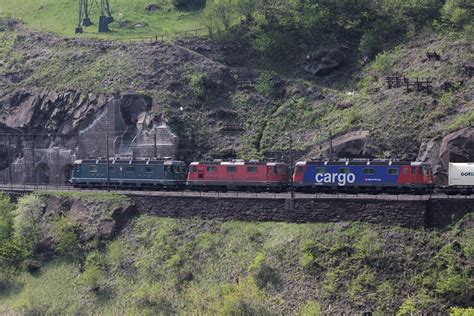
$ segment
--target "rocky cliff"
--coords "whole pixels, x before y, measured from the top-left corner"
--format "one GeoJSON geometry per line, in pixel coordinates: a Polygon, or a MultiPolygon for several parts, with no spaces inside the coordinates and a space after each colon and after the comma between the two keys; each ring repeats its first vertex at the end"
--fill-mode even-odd
{"type": "MultiPolygon", "coordinates": [[[[472,44],[441,37],[415,38],[386,53],[385,62],[376,61],[359,68],[353,67],[347,49],[343,46],[314,52],[291,73],[281,74],[267,70],[244,38],[218,43],[208,39],[189,39],[176,42],[126,43],[67,38],[28,30],[17,24],[1,32],[0,119],[0,141],[1,155],[14,164],[18,180],[28,182],[40,178],[46,182],[44,169],[56,169],[49,181],[62,181],[73,159],[106,155],[106,139],[109,135],[109,154],[145,156],[155,155],[154,139],[157,134],[158,154],[188,160],[203,157],[287,157],[289,131],[293,134],[295,150],[300,158],[327,155],[330,135],[334,137],[336,157],[382,157],[432,161],[442,183],[447,161],[472,161],[472,127],[474,107],[473,83],[466,66],[473,62],[472,44]],[[414,79],[420,77],[432,77],[432,91],[405,91],[403,87],[388,89],[385,80],[386,75],[397,73],[414,79]],[[58,161],[48,162],[50,151],[70,150],[58,161]],[[438,62],[426,59],[426,51],[438,50],[442,57],[438,62]]],[[[2,158],[1,168],[8,167],[2,158]]]]}

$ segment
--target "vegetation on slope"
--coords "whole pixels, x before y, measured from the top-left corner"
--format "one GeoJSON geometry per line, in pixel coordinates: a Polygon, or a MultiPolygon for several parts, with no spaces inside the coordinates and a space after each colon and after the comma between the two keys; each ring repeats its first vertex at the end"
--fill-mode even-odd
{"type": "Polygon", "coordinates": [[[30,314],[84,313],[153,315],[158,314],[217,314],[221,315],[250,314],[285,314],[314,315],[320,312],[353,312],[372,311],[405,314],[412,312],[445,312],[455,307],[458,314],[469,313],[470,295],[473,289],[470,277],[474,257],[473,228],[461,223],[445,231],[429,231],[382,227],[362,223],[314,224],[256,223],[207,221],[188,219],[176,220],[143,215],[138,217],[112,241],[93,239],[87,242],[80,239],[77,230],[81,227],[71,227],[64,218],[56,220],[45,233],[58,242],[53,256],[45,258],[39,248],[24,247],[24,241],[18,232],[36,235],[38,227],[19,225],[19,218],[32,214],[42,207],[42,199],[32,195],[21,199],[16,207],[3,197],[0,199],[1,223],[0,257],[1,279],[0,311],[7,312],[21,311],[30,314]],[[16,249],[29,249],[18,257],[16,249]]]}
{"type": "MultiPolygon", "coordinates": [[[[288,150],[288,131],[293,132],[296,149],[304,155],[312,154],[320,142],[328,139],[330,133],[340,135],[353,131],[369,130],[371,144],[364,148],[366,156],[415,159],[421,143],[474,123],[473,81],[463,71],[463,65],[469,65],[474,59],[472,43],[473,7],[469,1],[454,0],[394,1],[313,1],[281,1],[218,0],[208,1],[205,9],[178,11],[186,15],[200,15],[213,36],[212,40],[200,39],[177,42],[193,51],[169,43],[162,46],[140,45],[107,46],[85,41],[71,41],[18,29],[1,33],[0,52],[0,82],[5,81],[3,95],[34,87],[50,89],[58,93],[69,90],[113,94],[137,93],[152,97],[154,114],[162,116],[181,139],[181,158],[194,159],[202,156],[256,158],[288,150]],[[407,92],[402,89],[386,89],[385,76],[396,73],[413,79],[433,78],[433,93],[407,92]],[[343,49],[341,65],[326,75],[313,75],[304,70],[305,66],[325,62],[311,59],[334,47],[343,49]],[[426,61],[426,51],[437,51],[442,57],[441,61],[426,61]],[[225,131],[228,125],[239,126],[239,131],[225,131]]],[[[149,3],[118,1],[115,6],[130,5],[126,11],[138,16],[155,16],[143,10],[149,3]]],[[[177,9],[169,2],[159,2],[162,8],[170,8],[169,15],[175,14],[177,9]]],[[[129,31],[117,30],[109,36],[130,36],[129,31]]],[[[154,35],[152,30],[143,28],[143,34],[154,35]]],[[[166,20],[156,20],[157,25],[166,25],[166,20]]],[[[49,3],[48,8],[55,8],[57,4],[49,3]]]]}
{"type": "MultiPolygon", "coordinates": [[[[112,14],[115,20],[110,26],[111,32],[99,35],[97,27],[100,11],[93,0],[94,6],[90,17],[94,25],[90,27],[84,28],[85,34],[80,36],[107,38],[112,39],[125,39],[146,36],[164,35],[171,36],[177,32],[204,27],[200,10],[186,10],[183,6],[181,10],[175,7],[170,0],[149,1],[145,0],[112,0],[111,5],[112,14]],[[156,11],[147,11],[147,7],[152,3],[157,4],[156,11]]],[[[73,36],[78,22],[78,0],[3,0],[0,9],[0,15],[9,16],[22,20],[28,26],[37,30],[70,36],[73,36]]]]}

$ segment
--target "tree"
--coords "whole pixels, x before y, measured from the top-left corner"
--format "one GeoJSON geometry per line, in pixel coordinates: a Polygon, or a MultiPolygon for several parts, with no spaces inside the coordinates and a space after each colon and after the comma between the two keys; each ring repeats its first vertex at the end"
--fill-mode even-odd
{"type": "Polygon", "coordinates": [[[455,27],[456,29],[461,30],[466,26],[471,25],[473,21],[474,15],[474,5],[472,2],[465,0],[447,0],[441,9],[441,13],[443,20],[455,27]]]}
{"type": "Polygon", "coordinates": [[[204,23],[205,23],[210,35],[212,36],[229,30],[233,20],[235,19],[235,6],[233,0],[211,0],[206,6],[204,13],[204,23]]]}

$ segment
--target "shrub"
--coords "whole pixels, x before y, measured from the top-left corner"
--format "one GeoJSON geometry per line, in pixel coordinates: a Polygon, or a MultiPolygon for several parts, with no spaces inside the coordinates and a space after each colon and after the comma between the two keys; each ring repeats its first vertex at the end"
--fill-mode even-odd
{"type": "Polygon", "coordinates": [[[416,303],[415,299],[411,297],[406,298],[396,314],[397,316],[410,315],[413,313],[417,312],[416,303]]]}
{"type": "Polygon", "coordinates": [[[366,270],[362,270],[352,282],[351,285],[348,290],[348,293],[354,296],[358,295],[362,295],[368,291],[368,289],[372,288],[374,286],[375,280],[375,275],[372,271],[366,270]]]}
{"type": "Polygon", "coordinates": [[[320,245],[315,242],[311,241],[302,241],[300,246],[301,250],[300,265],[305,271],[311,274],[315,274],[323,270],[325,268],[319,263],[318,259],[322,257],[326,250],[323,245],[320,245]]]}
{"type": "Polygon", "coordinates": [[[355,243],[354,248],[356,249],[358,257],[369,259],[374,257],[379,254],[381,250],[383,245],[376,231],[371,230],[367,229],[363,234],[359,240],[355,243]]]}
{"type": "Polygon", "coordinates": [[[276,285],[279,281],[279,277],[277,271],[266,262],[266,256],[262,253],[258,253],[255,258],[254,262],[249,266],[248,270],[251,276],[255,281],[255,282],[259,288],[263,288],[269,285],[276,285]]]}
{"type": "Polygon", "coordinates": [[[235,18],[235,7],[231,0],[212,0],[207,4],[205,9],[203,13],[203,21],[207,28],[210,36],[212,37],[216,35],[222,36],[224,32],[226,32],[229,30],[232,23],[235,18]]]}
{"type": "Polygon", "coordinates": [[[32,252],[42,237],[41,224],[42,215],[45,204],[43,200],[36,194],[30,194],[19,199],[15,213],[14,224],[14,237],[25,250],[32,252]]]}
{"type": "Polygon", "coordinates": [[[69,263],[59,261],[55,261],[48,264],[39,275],[23,275],[22,280],[24,284],[12,298],[10,306],[20,314],[25,315],[78,315],[85,314],[84,309],[85,307],[81,301],[81,297],[73,285],[78,273],[76,265],[69,263]]]}
{"type": "Polygon", "coordinates": [[[388,52],[384,52],[377,55],[372,65],[372,69],[378,72],[383,74],[387,74],[392,71],[394,65],[394,61],[392,56],[388,52]]]}
{"type": "Polygon", "coordinates": [[[472,307],[463,308],[459,307],[454,307],[450,309],[450,315],[453,316],[474,316],[474,308],[472,307]]]}
{"type": "Polygon", "coordinates": [[[171,304],[166,296],[167,291],[160,284],[154,283],[144,283],[136,290],[131,294],[131,298],[134,303],[134,305],[138,307],[140,315],[171,315],[175,314],[171,304]]]}
{"type": "Polygon", "coordinates": [[[321,308],[320,304],[313,300],[309,300],[301,307],[299,313],[297,313],[301,316],[317,316],[322,315],[321,308]]]}
{"type": "Polygon", "coordinates": [[[66,218],[62,216],[54,222],[53,233],[56,240],[57,241],[56,250],[59,254],[61,254],[73,257],[77,256],[81,250],[81,246],[80,241],[78,236],[79,232],[79,227],[70,223],[66,218]]]}
{"type": "Polygon", "coordinates": [[[444,21],[453,26],[458,30],[462,30],[464,26],[468,26],[472,23],[473,19],[474,5],[469,3],[465,0],[447,0],[444,4],[441,10],[441,14],[444,21]]]}
{"type": "Polygon", "coordinates": [[[440,274],[438,281],[436,284],[436,290],[438,293],[452,295],[453,297],[459,295],[463,293],[470,287],[469,278],[465,271],[458,272],[451,268],[450,268],[440,274]]]}
{"type": "Polygon", "coordinates": [[[269,313],[264,306],[267,298],[251,278],[239,282],[236,284],[227,284],[222,287],[223,294],[221,299],[210,306],[211,314],[224,315],[269,315],[269,313]]]}
{"type": "Polygon", "coordinates": [[[255,88],[259,93],[264,94],[268,94],[273,90],[274,86],[273,78],[272,77],[271,73],[267,72],[263,72],[258,78],[256,84],[255,83],[255,88]]]}
{"type": "Polygon", "coordinates": [[[194,95],[199,98],[203,98],[205,95],[205,75],[202,73],[197,71],[193,71],[187,75],[188,83],[189,81],[189,86],[194,95]]]}
{"type": "Polygon", "coordinates": [[[244,17],[248,20],[252,19],[252,17],[258,6],[258,0],[237,0],[236,4],[236,9],[239,14],[244,17]]]}
{"type": "Polygon", "coordinates": [[[30,253],[24,249],[22,245],[17,242],[19,241],[13,239],[3,242],[0,246],[0,268],[12,267],[16,267],[26,259],[30,253]]]}
{"type": "Polygon", "coordinates": [[[13,203],[12,204],[9,198],[10,197],[0,194],[0,245],[1,245],[12,237],[13,233],[13,227],[14,211],[15,207],[13,203]]]}
{"type": "Polygon", "coordinates": [[[104,258],[99,252],[96,251],[89,253],[86,259],[83,272],[80,276],[78,282],[80,285],[84,286],[89,290],[95,290],[100,289],[100,285],[101,285],[104,277],[102,270],[106,268],[106,263],[104,258]]]}

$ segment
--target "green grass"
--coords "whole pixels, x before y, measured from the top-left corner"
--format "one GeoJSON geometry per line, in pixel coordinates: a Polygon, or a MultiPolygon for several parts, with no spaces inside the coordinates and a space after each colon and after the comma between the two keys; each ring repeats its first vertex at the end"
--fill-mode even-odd
{"type": "Polygon", "coordinates": [[[124,195],[108,192],[76,192],[54,191],[38,191],[37,193],[41,196],[45,198],[52,197],[52,196],[69,198],[74,199],[83,199],[87,201],[95,202],[100,201],[105,202],[124,203],[128,198],[124,195]]]}
{"type": "MultiPolygon", "coordinates": [[[[146,0],[111,0],[112,14],[116,20],[110,25],[111,32],[106,34],[99,34],[97,28],[99,12],[95,7],[90,19],[95,23],[92,27],[84,28],[84,34],[79,36],[98,37],[112,39],[125,39],[164,34],[172,35],[177,32],[204,27],[200,11],[181,12],[173,8],[169,0],[150,1],[146,0]],[[145,27],[131,29],[120,28],[120,21],[128,20],[132,24],[142,22],[146,23],[145,27]],[[153,12],[149,12],[144,9],[151,3],[156,3],[160,5],[160,10],[153,12]]],[[[74,36],[75,28],[78,21],[78,0],[1,0],[0,15],[15,17],[25,22],[28,27],[39,30],[70,36],[74,36]]]]}
{"type": "Polygon", "coordinates": [[[82,272],[78,271],[78,261],[57,258],[43,265],[39,272],[33,275],[23,272],[11,276],[11,288],[0,297],[0,313],[19,311],[30,313],[51,314],[77,313],[108,315],[120,314],[139,315],[173,314],[212,315],[253,315],[280,314],[284,309],[288,314],[316,315],[330,306],[352,306],[355,312],[361,306],[374,306],[379,313],[434,311],[445,311],[452,307],[463,305],[472,289],[467,272],[472,265],[462,258],[470,253],[460,250],[471,248],[472,228],[464,231],[456,227],[448,231],[418,231],[400,228],[386,228],[362,223],[314,224],[259,223],[201,221],[196,219],[175,219],[141,216],[116,239],[86,253],[82,272]]]}

